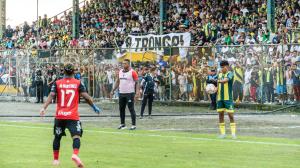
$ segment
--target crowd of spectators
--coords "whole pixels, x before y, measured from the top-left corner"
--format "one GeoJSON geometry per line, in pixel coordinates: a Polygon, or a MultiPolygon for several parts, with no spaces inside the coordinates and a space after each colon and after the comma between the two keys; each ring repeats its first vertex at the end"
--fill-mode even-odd
{"type": "MultiPolygon", "coordinates": [[[[267,0],[203,0],[199,1],[187,0],[165,0],[165,8],[166,18],[163,24],[163,33],[180,32],[191,32],[192,36],[192,46],[199,46],[215,44],[233,45],[271,43],[277,44],[282,43],[295,43],[300,41],[297,30],[300,24],[300,2],[295,0],[276,0],[275,5],[276,9],[275,22],[275,32],[270,32],[267,28],[267,0]]],[[[42,49],[49,49],[57,47],[64,48],[93,48],[97,47],[112,48],[117,46],[121,46],[128,34],[134,34],[138,35],[151,33],[155,34],[159,34],[159,1],[155,0],[151,1],[147,0],[112,0],[108,1],[96,0],[87,1],[80,9],[80,39],[72,39],[72,11],[66,11],[61,15],[50,18],[46,15],[40,16],[38,21],[34,22],[30,25],[26,22],[22,25],[15,28],[8,26],[1,39],[1,49],[20,48],[27,48],[34,47],[42,49]]]]}
{"type": "MultiPolygon", "coordinates": [[[[191,32],[191,46],[207,46],[211,48],[188,48],[186,60],[176,61],[172,59],[164,61],[161,57],[155,65],[158,69],[157,77],[158,79],[156,100],[180,100],[201,101],[210,99],[205,91],[207,72],[213,68],[218,69],[218,62],[223,58],[229,59],[234,68],[238,64],[242,69],[244,77],[242,83],[247,84],[251,82],[252,71],[253,77],[251,95],[249,88],[244,88],[243,93],[246,97],[245,101],[240,96],[238,101],[269,102],[274,102],[274,99],[269,100],[263,88],[264,78],[259,79],[259,74],[265,74],[264,69],[272,70],[272,78],[276,79],[276,67],[284,66],[284,73],[296,70],[287,67],[296,67],[295,60],[300,51],[299,45],[300,40],[298,31],[300,14],[300,1],[292,0],[276,0],[275,33],[267,29],[267,0],[204,0],[200,1],[186,0],[165,0],[166,19],[163,23],[163,33],[180,32],[191,32]],[[261,47],[253,46],[226,47],[230,45],[242,45],[245,44],[281,44],[261,47]],[[265,94],[263,98],[258,97],[265,94]]],[[[61,15],[50,18],[46,15],[30,25],[26,22],[21,26],[14,28],[8,26],[0,41],[0,49],[52,49],[65,48],[69,49],[78,48],[113,48],[120,47],[128,34],[141,35],[150,33],[159,34],[159,0],[112,0],[108,1],[98,0],[85,1],[87,2],[80,9],[80,37],[76,39],[72,38],[72,11],[66,11],[61,15]]],[[[95,97],[107,98],[114,83],[119,66],[111,64],[105,64],[98,62],[95,66],[83,65],[77,66],[82,80],[95,97]]],[[[34,73],[37,68],[43,69],[45,89],[54,76],[59,76],[59,65],[46,65],[38,67],[32,67],[30,72],[26,72],[29,79],[17,80],[29,87],[34,87],[34,73]]],[[[133,64],[141,79],[151,64],[133,64]]],[[[0,69],[1,79],[4,74],[14,72],[14,67],[11,72],[7,72],[9,65],[1,59],[0,69]]],[[[276,91],[276,81],[274,79],[272,87],[276,91]]],[[[285,79],[292,77],[286,75],[285,79]]]]}

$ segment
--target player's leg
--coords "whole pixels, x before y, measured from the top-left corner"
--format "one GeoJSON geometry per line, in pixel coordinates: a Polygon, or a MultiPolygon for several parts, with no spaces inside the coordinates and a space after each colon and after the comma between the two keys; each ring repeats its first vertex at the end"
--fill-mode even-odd
{"type": "Polygon", "coordinates": [[[125,121],[125,110],[126,108],[127,100],[126,96],[125,96],[121,94],[120,93],[119,100],[119,105],[120,115],[121,125],[117,128],[120,129],[124,129],[126,128],[125,121]]]}
{"type": "Polygon", "coordinates": [[[141,110],[140,117],[143,118],[144,111],[147,104],[147,100],[148,98],[147,94],[144,94],[143,97],[141,108],[141,110]]]}
{"type": "Polygon", "coordinates": [[[73,140],[73,144],[72,145],[73,149],[73,153],[71,159],[73,160],[77,167],[81,168],[85,167],[84,166],[82,162],[78,156],[80,148],[81,143],[80,140],[81,137],[83,132],[81,123],[80,121],[72,120],[67,120],[67,127],[69,130],[73,140]]]}
{"type": "Polygon", "coordinates": [[[233,102],[231,101],[225,101],[224,104],[225,102],[226,113],[227,111],[230,121],[230,127],[233,140],[234,139],[236,139],[236,124],[234,118],[234,111],[233,102]]]}
{"type": "Polygon", "coordinates": [[[129,94],[128,97],[128,103],[127,103],[129,111],[130,111],[132,123],[132,128],[131,126],[130,130],[135,130],[136,128],[136,115],[134,107],[134,98],[135,94],[129,94]]]}
{"type": "Polygon", "coordinates": [[[230,121],[230,127],[233,140],[234,139],[238,138],[236,136],[236,124],[234,118],[234,113],[232,112],[233,113],[228,113],[228,114],[230,121]]]}
{"type": "Polygon", "coordinates": [[[149,117],[151,117],[152,111],[152,105],[154,97],[153,94],[149,94],[148,97],[148,111],[149,117]]]}
{"type": "Polygon", "coordinates": [[[219,115],[219,126],[220,134],[219,138],[225,138],[226,134],[225,129],[224,114],[225,110],[225,106],[223,102],[224,101],[218,101],[217,104],[217,111],[219,115]]]}
{"type": "Polygon", "coordinates": [[[64,120],[59,120],[55,119],[54,124],[54,130],[53,135],[54,133],[53,148],[53,159],[54,157],[53,165],[59,165],[59,155],[60,147],[60,143],[62,136],[63,136],[67,135],[65,134],[65,130],[66,126],[64,120]]]}

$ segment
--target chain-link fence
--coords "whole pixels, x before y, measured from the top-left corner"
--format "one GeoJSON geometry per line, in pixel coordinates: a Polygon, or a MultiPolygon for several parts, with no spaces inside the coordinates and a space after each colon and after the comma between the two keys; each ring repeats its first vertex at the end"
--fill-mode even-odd
{"type": "MultiPolygon", "coordinates": [[[[207,83],[207,77],[213,68],[218,72],[220,69],[219,62],[224,59],[228,60],[235,75],[234,81],[233,98],[236,103],[244,102],[263,103],[292,103],[297,100],[298,92],[293,92],[299,88],[299,80],[297,72],[296,58],[299,54],[300,50],[300,44],[284,44],[280,45],[254,45],[232,46],[221,46],[221,45],[202,47],[191,47],[187,48],[179,47],[164,47],[159,51],[152,51],[144,49],[76,49],[52,50],[9,50],[1,51],[0,64],[0,95],[14,95],[28,97],[35,97],[38,88],[42,89],[43,96],[47,96],[54,81],[63,77],[63,67],[64,63],[71,62],[75,65],[76,69],[75,77],[81,80],[87,88],[89,94],[96,98],[108,99],[115,82],[117,74],[122,67],[120,62],[126,58],[132,60],[131,66],[138,72],[140,82],[151,67],[157,67],[157,76],[155,99],[159,101],[193,101],[197,102],[210,101],[210,97],[205,90],[207,83]],[[36,74],[40,69],[41,75],[36,74]]],[[[117,98],[117,93],[113,96],[117,98]]]]}

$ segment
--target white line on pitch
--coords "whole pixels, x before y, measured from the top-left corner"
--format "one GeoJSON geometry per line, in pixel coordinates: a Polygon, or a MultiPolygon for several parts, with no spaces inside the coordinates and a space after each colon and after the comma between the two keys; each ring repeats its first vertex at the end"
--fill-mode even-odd
{"type": "MultiPolygon", "coordinates": [[[[176,136],[172,136],[156,134],[139,134],[123,132],[104,131],[96,130],[83,130],[86,132],[92,132],[109,134],[128,135],[150,137],[172,138],[175,139],[186,139],[204,141],[210,141],[225,142],[238,143],[257,144],[268,145],[281,146],[296,147],[300,147],[300,144],[289,144],[283,143],[269,142],[251,141],[235,140],[219,139],[209,138],[191,137],[176,136]]],[[[0,126],[4,126],[20,128],[42,129],[44,129],[51,130],[52,128],[43,127],[33,126],[11,125],[13,124],[0,124],[0,126]]]]}
{"type": "MultiPolygon", "coordinates": [[[[300,128],[300,126],[292,126],[282,127],[278,127],[274,126],[276,127],[239,127],[236,129],[241,130],[250,130],[265,129],[295,129],[300,128]]],[[[184,129],[179,129],[175,128],[167,129],[152,129],[148,131],[154,131],[152,132],[159,131],[178,131],[193,130],[197,131],[198,130],[218,130],[220,129],[216,127],[214,128],[204,128],[188,129],[190,128],[184,129]]]]}

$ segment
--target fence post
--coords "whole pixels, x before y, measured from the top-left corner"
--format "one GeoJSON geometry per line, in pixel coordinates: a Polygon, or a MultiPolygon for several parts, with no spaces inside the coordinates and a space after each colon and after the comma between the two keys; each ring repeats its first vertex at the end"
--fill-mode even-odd
{"type": "MultiPolygon", "coordinates": [[[[172,58],[171,60],[172,57],[171,52],[170,53],[169,60],[170,64],[169,77],[169,86],[170,84],[169,89],[169,93],[170,91],[169,96],[169,100],[171,103],[172,99],[172,77],[173,79],[172,72],[172,58]]],[[[169,50],[170,52],[171,50],[171,48],[170,46],[169,50]]]]}
{"type": "Polygon", "coordinates": [[[95,58],[94,60],[95,56],[94,58],[95,49],[93,49],[92,56],[93,66],[92,70],[94,71],[92,71],[93,75],[92,73],[93,77],[93,98],[95,98],[95,85],[96,81],[95,76],[95,58]]]}

